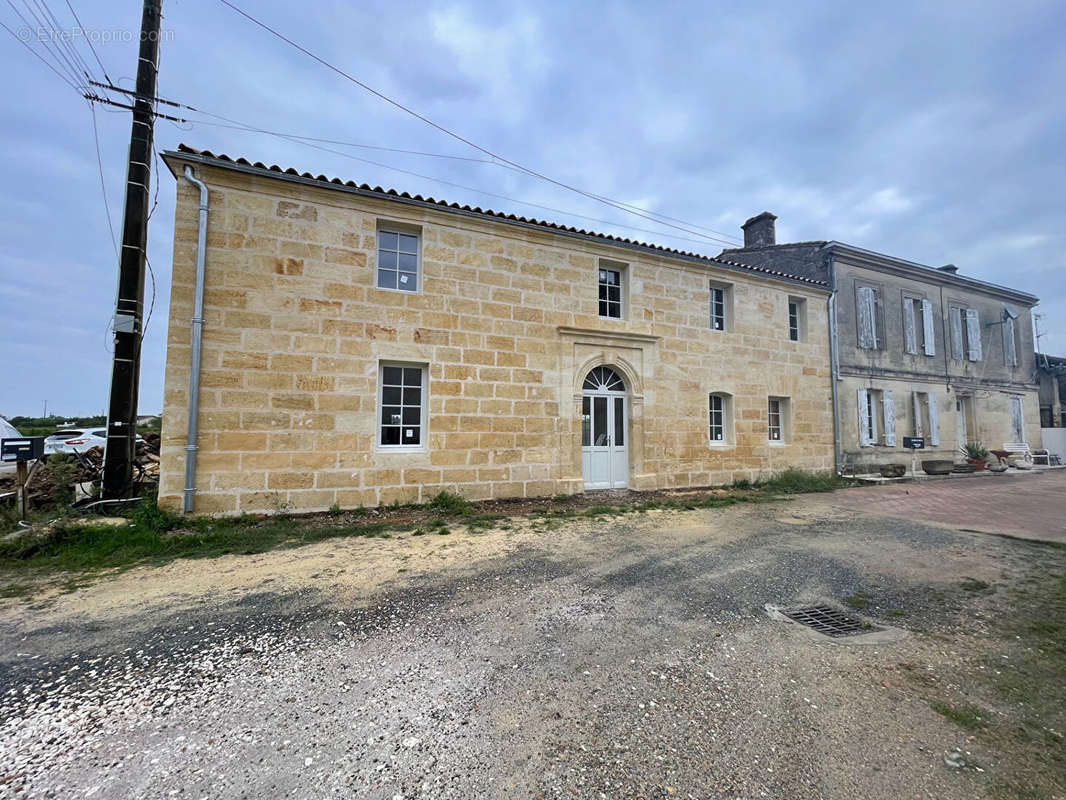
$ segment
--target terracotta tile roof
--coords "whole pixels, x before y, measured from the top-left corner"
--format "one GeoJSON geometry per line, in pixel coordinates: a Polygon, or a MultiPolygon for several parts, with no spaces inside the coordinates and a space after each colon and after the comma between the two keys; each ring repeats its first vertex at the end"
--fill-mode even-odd
{"type": "Polygon", "coordinates": [[[200,150],[181,143],[176,151],[169,151],[163,155],[177,157],[193,157],[198,161],[224,167],[237,167],[257,172],[274,173],[332,187],[342,186],[385,199],[396,198],[450,210],[454,210],[487,218],[519,223],[554,230],[624,246],[715,265],[723,265],[733,269],[764,275],[794,283],[800,283],[826,288],[826,282],[794,275],[788,273],[733,261],[582,229],[553,222],[449,202],[370,185],[298,171],[292,168],[284,169],[276,165],[267,166],[261,162],[251,162],[244,158],[233,158],[224,154],[215,154],[208,150],[200,150]]]}

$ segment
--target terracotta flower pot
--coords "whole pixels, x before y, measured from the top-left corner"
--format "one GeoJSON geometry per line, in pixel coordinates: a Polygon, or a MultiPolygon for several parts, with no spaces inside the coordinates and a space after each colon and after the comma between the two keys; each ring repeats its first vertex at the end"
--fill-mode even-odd
{"type": "Polygon", "coordinates": [[[982,459],[973,459],[971,458],[966,461],[973,466],[975,471],[984,471],[987,465],[987,461],[982,459]]]}

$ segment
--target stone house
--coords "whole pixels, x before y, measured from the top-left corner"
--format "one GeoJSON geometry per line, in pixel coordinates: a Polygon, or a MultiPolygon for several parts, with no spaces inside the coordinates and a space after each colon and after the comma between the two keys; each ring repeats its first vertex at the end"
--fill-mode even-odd
{"type": "Polygon", "coordinates": [[[792,275],[546,223],[182,148],[164,155],[178,182],[161,453],[160,505],[212,513],[262,512],[288,507],[306,511],[425,500],[445,488],[473,499],[546,495],[612,488],[648,489],[713,485],[766,475],[790,465],[820,471],[833,467],[827,291],[824,279],[792,275]],[[200,182],[207,201],[203,248],[203,310],[196,313],[200,182]],[[789,308],[802,307],[803,335],[789,338],[789,308]]]}
{"type": "Polygon", "coordinates": [[[902,438],[919,435],[927,443],[923,458],[960,459],[959,446],[976,440],[993,450],[1009,442],[1026,442],[1034,449],[1042,446],[1032,319],[1036,296],[961,275],[953,264],[935,268],[834,241],[776,244],[775,216],[766,211],[743,224],[745,247],[723,251],[719,257],[824,281],[835,289],[830,318],[834,349],[837,458],[840,468],[868,471],[883,463],[909,463],[902,438]]]}
{"type": "Polygon", "coordinates": [[[1066,428],[1066,414],[1063,410],[1066,405],[1066,358],[1037,353],[1035,357],[1038,371],[1040,416],[1042,428],[1066,428]]]}

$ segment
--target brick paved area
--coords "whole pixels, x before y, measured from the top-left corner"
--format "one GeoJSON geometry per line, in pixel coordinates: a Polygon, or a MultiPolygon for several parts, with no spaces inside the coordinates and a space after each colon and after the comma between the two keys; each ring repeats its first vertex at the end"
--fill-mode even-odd
{"type": "Polygon", "coordinates": [[[853,510],[949,525],[954,528],[1006,534],[1066,543],[1066,470],[1050,470],[1026,475],[968,476],[936,481],[853,488],[834,493],[834,505],[853,510]]]}

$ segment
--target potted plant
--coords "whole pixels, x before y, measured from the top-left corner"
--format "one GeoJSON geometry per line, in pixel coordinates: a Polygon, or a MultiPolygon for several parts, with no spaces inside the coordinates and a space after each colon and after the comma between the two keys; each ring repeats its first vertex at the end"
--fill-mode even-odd
{"type": "Polygon", "coordinates": [[[989,451],[979,442],[967,442],[961,449],[966,458],[967,462],[972,465],[976,471],[982,471],[986,468],[990,455],[989,451]]]}

